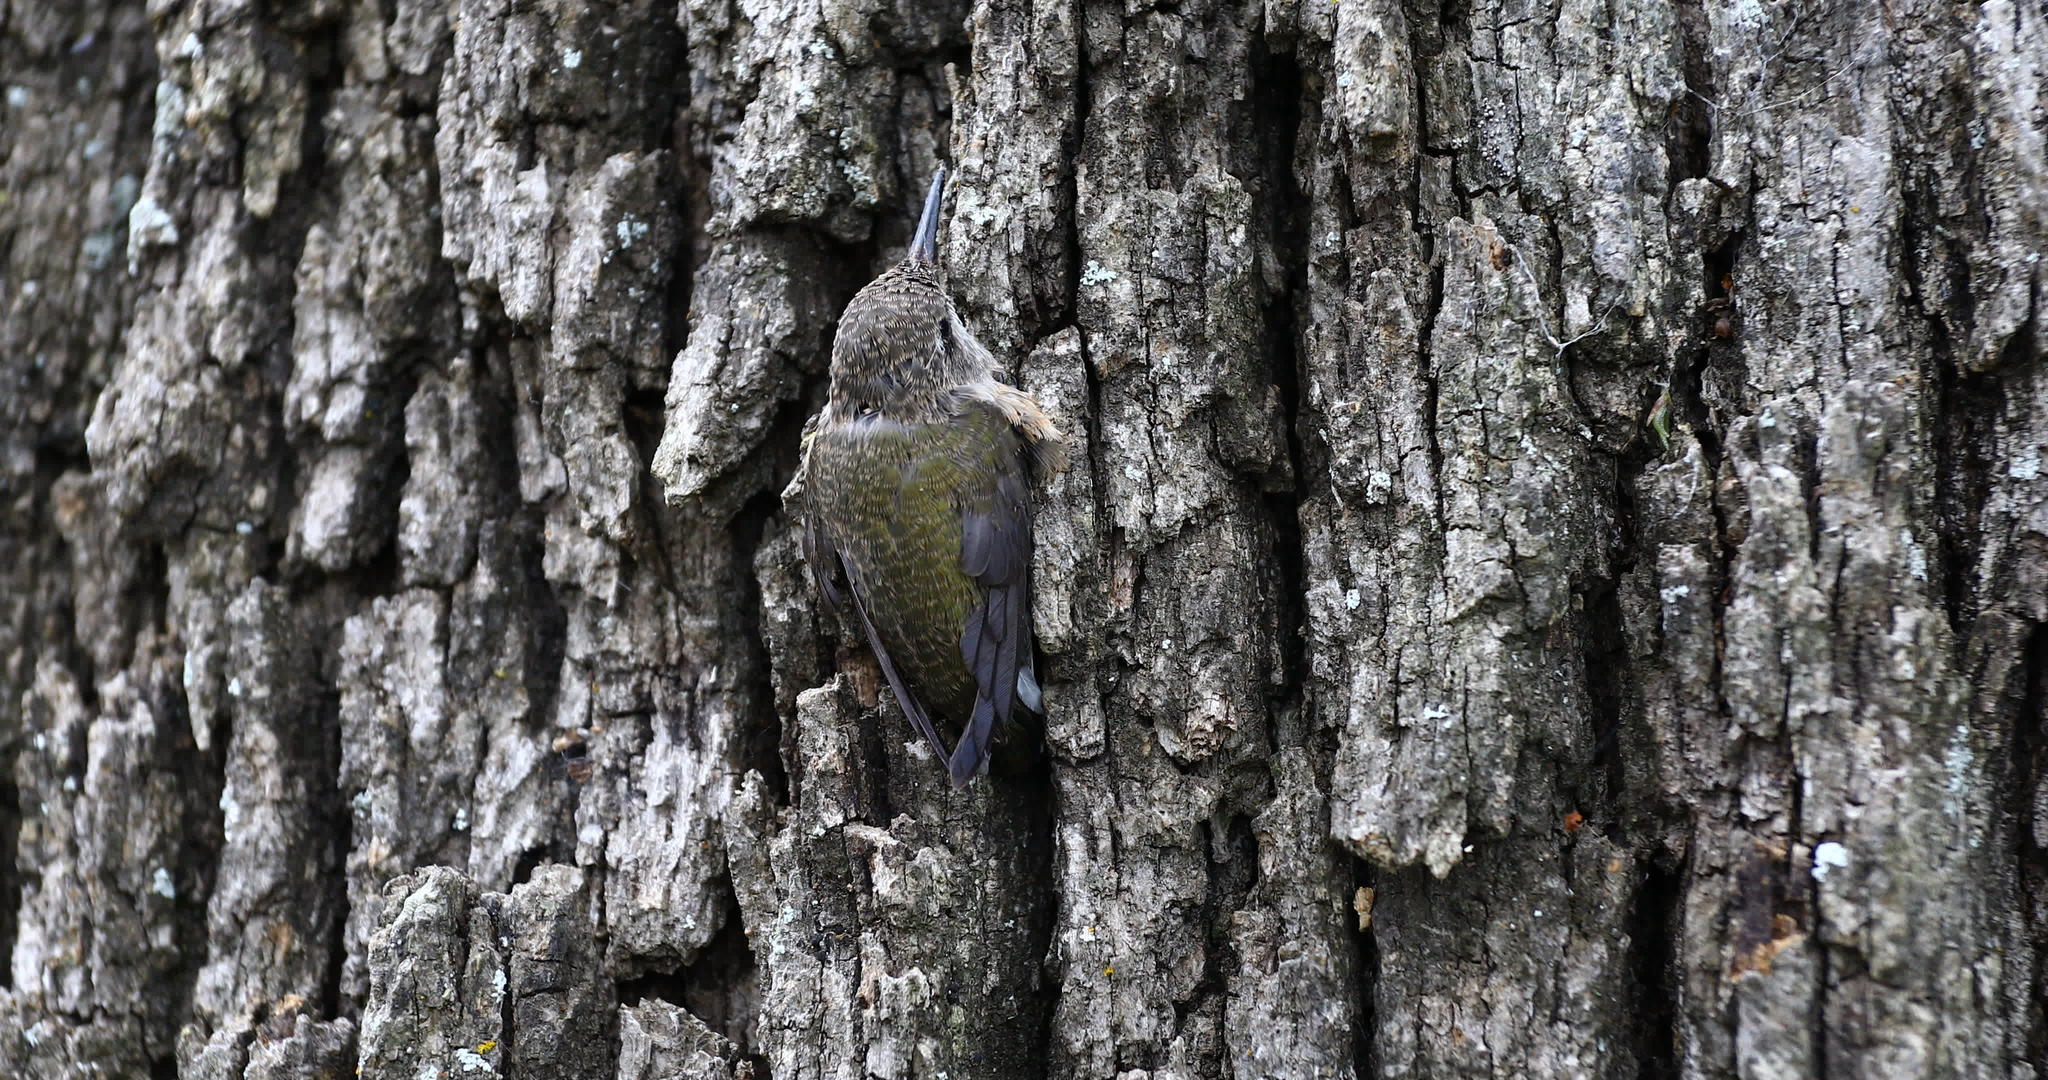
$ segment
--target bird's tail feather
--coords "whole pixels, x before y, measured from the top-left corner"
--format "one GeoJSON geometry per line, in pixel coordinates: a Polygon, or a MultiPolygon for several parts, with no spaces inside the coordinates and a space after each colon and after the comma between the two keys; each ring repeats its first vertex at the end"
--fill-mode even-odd
{"type": "Polygon", "coordinates": [[[984,697],[977,702],[969,723],[964,727],[948,762],[948,768],[953,784],[958,788],[964,788],[974,776],[986,769],[990,754],[995,716],[993,704],[984,697]]]}
{"type": "Polygon", "coordinates": [[[1028,661],[1019,667],[1016,680],[1017,700],[1033,713],[1043,715],[1043,698],[1042,691],[1036,680],[1032,665],[1028,661]]]}

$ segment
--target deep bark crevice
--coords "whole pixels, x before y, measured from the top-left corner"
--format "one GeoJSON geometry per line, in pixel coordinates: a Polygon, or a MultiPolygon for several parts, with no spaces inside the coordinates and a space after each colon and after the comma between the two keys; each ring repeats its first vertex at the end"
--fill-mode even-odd
{"type": "Polygon", "coordinates": [[[1356,920],[1351,923],[1354,952],[1357,1024],[1353,1034],[1353,1060],[1357,1076],[1366,1078],[1383,1076],[1378,1039],[1379,1027],[1377,996],[1381,975],[1381,956],[1372,919],[1372,904],[1377,895],[1378,871],[1365,859],[1351,858],[1353,897],[1350,905],[1356,920]]]}
{"type": "MultiPolygon", "coordinates": [[[[91,466],[82,437],[42,441],[34,450],[29,497],[33,527],[50,538],[46,556],[52,572],[77,564],[77,555],[69,539],[64,536],[52,514],[54,486],[68,472],[90,473],[91,466]]],[[[99,681],[103,674],[96,669],[91,650],[79,639],[75,596],[68,589],[49,597],[57,607],[44,614],[45,625],[65,628],[65,632],[42,638],[42,649],[71,673],[85,710],[92,715],[100,710],[99,681]]],[[[123,612],[122,631],[129,642],[145,622],[144,613],[131,608],[123,612]]],[[[131,586],[131,594],[141,594],[161,580],[160,573],[154,582],[145,574],[131,586]]],[[[23,674],[28,675],[33,671],[32,663],[23,674]]],[[[148,545],[136,545],[144,552],[148,545]]]]}
{"type": "Polygon", "coordinates": [[[1681,181],[1710,176],[1712,137],[1715,114],[1713,106],[1713,67],[1708,52],[1707,14],[1702,0],[1680,0],[1674,7],[1681,51],[1685,89],[1676,103],[1666,131],[1667,194],[1675,194],[1681,181]]]}
{"type": "Polygon", "coordinates": [[[1703,384],[1712,367],[1739,367],[1742,362],[1741,350],[1736,344],[1742,329],[1740,309],[1736,305],[1734,271],[1750,234],[1746,228],[1722,238],[1718,244],[1700,251],[1702,260],[1700,285],[1703,304],[1697,315],[1695,344],[1681,351],[1681,363],[1689,367],[1691,376],[1685,401],[1693,407],[1690,417],[1698,427],[1720,429],[1705,396],[1708,388],[1703,384]]]}
{"type": "MultiPolygon", "coordinates": [[[[251,262],[262,268],[271,306],[280,314],[272,324],[273,337],[257,346],[265,383],[263,418],[270,432],[268,468],[277,479],[277,497],[267,519],[265,556],[257,575],[269,580],[286,580],[296,595],[309,591],[316,569],[307,565],[287,571],[282,562],[293,518],[303,495],[303,457],[313,456],[321,440],[310,432],[300,446],[287,419],[286,387],[291,384],[294,361],[296,269],[303,262],[307,239],[316,220],[333,217],[339,197],[329,183],[325,122],[333,97],[344,81],[343,63],[331,40],[315,37],[302,59],[306,98],[299,138],[299,165],[293,174],[280,180],[277,207],[269,217],[248,219],[241,243],[251,262]],[[288,189],[305,192],[306,198],[285,198],[288,189]]],[[[379,516],[386,549],[394,546],[394,525],[401,483],[377,489],[390,512],[379,516]]],[[[402,461],[402,433],[386,441],[368,475],[389,464],[393,454],[402,461]]],[[[403,418],[403,397],[395,415],[403,418]]]]}
{"type": "Polygon", "coordinates": [[[1033,917],[1020,955],[1029,959],[1030,969],[1024,983],[1029,1003],[1023,1008],[1035,1011],[1035,1023],[1020,1025],[1030,1041],[1022,1055],[1022,1076],[1046,1075],[1053,1045],[1052,1026],[1058,1001],[1059,984],[1049,975],[1046,961],[1052,950],[1055,913],[1059,900],[1054,884],[1056,877],[1053,861],[1056,790],[1052,780],[1052,765],[1049,754],[1040,753],[1029,771],[1016,779],[1022,785],[1025,803],[1027,880],[1034,894],[1029,907],[1033,917]]]}
{"type": "Polygon", "coordinates": [[[311,699],[305,711],[318,721],[299,737],[304,743],[288,760],[306,763],[306,811],[316,823],[313,833],[325,848],[319,855],[318,879],[307,884],[305,900],[323,910],[325,939],[318,946],[328,962],[321,966],[319,986],[312,988],[326,1017],[339,1017],[350,1004],[342,986],[342,962],[346,956],[346,926],[350,905],[345,867],[353,832],[353,809],[341,790],[342,732],[339,688],[331,683],[332,671],[324,670],[319,658],[334,656],[338,622],[332,634],[321,634],[308,641],[308,655],[303,663],[311,699]]]}
{"type": "Polygon", "coordinates": [[[655,533],[652,544],[645,545],[665,557],[659,574],[664,587],[673,590],[676,584],[676,574],[665,556],[669,555],[668,528],[670,521],[664,511],[659,489],[649,469],[659,442],[664,421],[665,385],[627,388],[620,406],[620,422],[623,432],[634,447],[638,464],[637,476],[640,497],[651,509],[649,513],[655,533]]]}
{"type": "MultiPolygon", "coordinates": [[[[1667,390],[1670,414],[1681,422],[1699,446],[1709,491],[1709,505],[1715,524],[1713,535],[1707,539],[1715,562],[1710,605],[1715,646],[1708,683],[1712,688],[1718,715],[1729,718],[1733,714],[1726,695],[1722,665],[1726,642],[1725,616],[1739,540],[1733,530],[1735,507],[1726,506],[1719,481],[1723,465],[1722,420],[1707,399],[1705,380],[1709,366],[1722,357],[1739,364],[1739,350],[1708,335],[1695,339],[1697,343],[1679,351],[1667,390]]],[[[1739,232],[1702,254],[1705,295],[1727,299],[1735,261],[1748,234],[1739,232]]]]}
{"type": "MultiPolygon", "coordinates": [[[[1825,942],[1818,942],[1814,948],[1816,971],[1814,981],[1815,990],[1811,999],[1809,1020],[1812,1044],[1814,1076],[1829,1077],[1829,1026],[1827,1020],[1827,1011],[1830,994],[1836,988],[1832,971],[1835,953],[1833,948],[1825,942]]],[[[1814,883],[1817,894],[1819,884],[1814,883]]]]}
{"type": "Polygon", "coordinates": [[[616,988],[619,1005],[639,1005],[648,1000],[660,1000],[684,1009],[738,1047],[743,1054],[753,1054],[758,1016],[759,973],[730,880],[722,883],[726,911],[722,928],[690,963],[619,982],[616,988]]]}
{"type": "MultiPolygon", "coordinates": [[[[1444,491],[1444,454],[1441,435],[1440,388],[1434,353],[1434,332],[1445,301],[1445,272],[1441,261],[1433,259],[1430,266],[1428,304],[1416,337],[1418,372],[1423,394],[1423,433],[1430,464],[1431,487],[1434,497],[1434,521],[1441,522],[1447,520],[1444,491]]],[[[1444,552],[1440,549],[1433,553],[1441,564],[1444,552]]]]}
{"type": "Polygon", "coordinates": [[[172,997],[183,1004],[177,1012],[187,1014],[208,952],[208,908],[216,886],[225,843],[220,806],[226,780],[229,725],[225,718],[217,727],[208,750],[202,751],[190,737],[189,705],[180,686],[166,685],[158,697],[168,717],[167,724],[181,733],[172,740],[172,760],[185,800],[173,881],[176,892],[174,935],[182,961],[172,981],[172,997]]]}
{"type": "MultiPolygon", "coordinates": [[[[23,883],[17,864],[20,822],[20,791],[10,771],[0,775],[0,956],[12,958],[18,933],[19,909],[23,883]]],[[[0,964],[0,991],[14,989],[12,963],[0,964]]],[[[21,751],[18,734],[4,749],[9,760],[17,757],[21,751]]]]}
{"type": "MultiPolygon", "coordinates": [[[[1934,398],[1926,424],[1935,459],[1933,520],[1939,563],[1941,601],[1959,650],[1964,648],[1984,600],[1975,593],[1981,579],[1979,559],[1984,540],[1984,512],[1992,487],[1999,421],[2005,412],[2005,385],[2000,373],[2022,371],[2025,359],[2033,355],[2034,321],[2023,324],[2007,343],[1999,366],[1991,371],[1971,371],[1960,361],[1946,319],[1928,318],[1925,322],[1934,348],[1926,364],[1934,398]]],[[[1909,284],[1918,276],[1907,273],[1909,284]]]]}
{"type": "Polygon", "coordinates": [[[1177,1028],[1186,1032],[1189,1018],[1213,1000],[1223,1000],[1229,993],[1233,976],[1241,970],[1241,960],[1230,935],[1232,915],[1244,907],[1258,881],[1258,844],[1248,817],[1234,814],[1223,821],[1200,822],[1198,846],[1206,855],[1208,887],[1192,920],[1203,929],[1202,970],[1188,996],[1172,1003],[1177,1028]]]}
{"type": "MultiPolygon", "coordinates": [[[[1079,174],[1091,104],[1091,72],[1086,49],[1077,47],[1072,86],[1072,123],[1065,127],[1061,141],[1062,158],[1059,176],[1059,206],[1064,224],[1060,232],[1061,256],[1056,282],[1057,294],[1051,298],[1030,342],[1032,349],[1064,328],[1078,327],[1083,260],[1079,216],[1079,174]]],[[[1074,3],[1075,24],[1080,25],[1082,3],[1074,3]]],[[[1053,283],[1051,274],[1040,279],[1053,283]]]]}
{"type": "MultiPolygon", "coordinates": [[[[664,38],[656,52],[661,61],[648,72],[648,83],[670,89],[671,97],[649,113],[653,149],[668,153],[675,181],[667,196],[678,226],[669,259],[672,268],[667,281],[662,323],[663,354],[674,358],[687,344],[696,273],[709,248],[702,226],[709,216],[710,162],[693,151],[697,145],[690,50],[684,28],[667,22],[649,29],[664,38]]],[[[662,370],[664,390],[668,371],[662,370]]]]}
{"type": "MultiPolygon", "coordinates": [[[[490,937],[487,942],[475,943],[487,948],[496,943],[495,957],[496,973],[505,979],[504,989],[498,994],[500,1058],[504,1080],[539,1080],[520,1076],[518,1068],[520,1040],[517,1024],[519,998],[525,989],[524,981],[516,978],[517,954],[509,947],[510,937],[506,924],[507,906],[503,901],[495,903],[480,897],[472,900],[472,905],[481,904],[489,929],[490,937]]],[[[472,946],[470,938],[458,938],[457,948],[463,954],[455,970],[465,972],[470,969],[466,955],[472,946]]]]}
{"type": "Polygon", "coordinates": [[[2017,707],[2011,719],[2009,769],[2003,785],[2004,814],[2013,838],[2013,859],[2021,928],[2032,954],[2033,993],[2027,995],[2023,1030],[2014,1041],[2024,1047],[2024,1059],[2038,1067],[2048,1063],[2048,838],[2037,832],[2042,826],[2043,786],[2048,783],[2048,624],[2035,624],[2021,648],[2017,707]]]}
{"type": "MultiPolygon", "coordinates": [[[[790,782],[781,752],[786,739],[785,720],[779,713],[773,684],[772,661],[765,631],[767,612],[759,579],[754,571],[756,554],[770,523],[783,521],[780,485],[759,491],[743,505],[730,526],[737,622],[734,629],[747,646],[744,683],[740,695],[746,715],[760,718],[760,723],[748,723],[739,738],[738,770],[742,773],[752,769],[762,777],[773,803],[786,806],[790,797],[790,782]]],[[[795,447],[804,420],[794,417],[798,432],[783,433],[779,422],[776,446],[795,447]]],[[[788,478],[779,467],[776,472],[786,486],[788,478]]],[[[794,474],[794,464],[788,465],[788,475],[794,474]]],[[[784,409],[784,418],[790,418],[790,410],[784,409]]]]}
{"type": "Polygon", "coordinates": [[[357,1014],[357,1005],[345,990],[343,975],[347,954],[347,928],[351,911],[348,876],[344,869],[354,844],[354,810],[339,783],[340,767],[344,754],[338,689],[322,696],[319,712],[329,745],[326,750],[333,767],[324,771],[323,798],[316,797],[317,814],[324,820],[320,833],[329,842],[329,870],[323,873],[320,885],[326,896],[331,922],[327,930],[327,957],[320,993],[321,1016],[331,1018],[357,1014]]]}
{"type": "Polygon", "coordinates": [[[1278,421],[1286,455],[1285,476],[1262,484],[1261,500],[1272,535],[1276,639],[1281,669],[1273,674],[1276,696],[1269,736],[1275,746],[1294,743],[1315,745],[1309,731],[1279,731],[1281,717],[1291,714],[1305,725],[1311,721],[1304,695],[1307,680],[1305,562],[1300,516],[1302,489],[1312,474],[1300,426],[1303,369],[1299,308],[1308,294],[1308,201],[1295,170],[1299,134],[1304,118],[1304,81],[1299,62],[1291,52],[1268,52],[1257,46],[1251,91],[1252,123],[1261,140],[1260,160],[1272,249],[1281,277],[1262,305],[1264,368],[1278,403],[1278,421]]]}
{"type": "MultiPolygon", "coordinates": [[[[1592,741],[1590,767],[1584,771],[1592,790],[1580,792],[1575,770],[1567,770],[1562,782],[1578,806],[1595,808],[1591,823],[1610,837],[1628,826],[1625,820],[1640,816],[1647,808],[1626,805],[1626,767],[1622,747],[1623,716],[1631,666],[1622,632],[1625,622],[1614,576],[1590,580],[1582,596],[1581,652],[1589,707],[1592,741]]],[[[1617,484],[1617,499],[1627,497],[1617,484]]],[[[1611,572],[1617,576],[1625,571],[1618,566],[1611,572]]],[[[1617,506],[1617,519],[1624,511],[1617,506]]]]}
{"type": "Polygon", "coordinates": [[[536,870],[550,861],[549,854],[546,844],[526,848],[516,860],[509,887],[528,884],[536,870]]]}
{"type": "MultiPolygon", "coordinates": [[[[520,667],[527,694],[521,720],[532,730],[542,730],[556,709],[568,646],[569,613],[545,572],[546,508],[524,500],[521,491],[518,414],[521,407],[517,372],[504,340],[488,328],[468,348],[475,375],[475,396],[482,475],[490,480],[478,493],[478,510],[483,519],[477,535],[477,561],[505,578],[503,592],[518,611],[520,667]]],[[[481,320],[486,327],[503,326],[502,315],[481,320]]]]}
{"type": "MultiPolygon", "coordinates": [[[[616,994],[620,1006],[638,1006],[651,999],[686,1008],[690,986],[689,967],[653,970],[637,977],[616,982],[616,994]]],[[[717,1028],[704,1015],[697,1014],[699,1019],[706,1019],[707,1024],[717,1028]]]]}
{"type": "Polygon", "coordinates": [[[1676,965],[1679,922],[1684,886],[1680,867],[1666,854],[1647,856],[1643,876],[1636,886],[1627,923],[1629,968],[1633,983],[1636,1074],[1638,1080],[1675,1080],[1682,1075],[1678,1068],[1677,1031],[1679,1012],[1676,965]]]}

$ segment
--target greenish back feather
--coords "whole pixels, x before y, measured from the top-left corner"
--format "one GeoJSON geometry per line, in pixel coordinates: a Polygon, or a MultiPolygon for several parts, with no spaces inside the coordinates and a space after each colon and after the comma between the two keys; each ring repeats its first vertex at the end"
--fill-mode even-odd
{"type": "Polygon", "coordinates": [[[876,415],[821,428],[811,444],[807,471],[811,509],[848,568],[855,595],[912,692],[930,711],[943,715],[953,730],[965,722],[975,703],[976,682],[961,654],[962,629],[987,592],[962,566],[963,513],[992,511],[1000,476],[1021,468],[1019,437],[991,407],[972,402],[953,421],[909,426],[876,415]]]}

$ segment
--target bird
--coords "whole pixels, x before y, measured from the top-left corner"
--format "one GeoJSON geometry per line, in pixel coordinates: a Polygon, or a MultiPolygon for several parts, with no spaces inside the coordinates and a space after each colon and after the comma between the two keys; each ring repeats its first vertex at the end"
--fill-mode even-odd
{"type": "Polygon", "coordinates": [[[1019,706],[1041,715],[1044,701],[1035,673],[1028,580],[1032,548],[1032,483],[1063,463],[1063,438],[1054,420],[1031,395],[1006,382],[994,357],[964,324],[941,282],[937,240],[947,171],[941,165],[931,182],[906,256],[859,291],[841,314],[832,347],[827,402],[808,427],[800,467],[805,494],[801,546],[823,600],[835,610],[850,605],[901,711],[961,789],[987,770],[998,737],[1016,730],[1019,706]]]}

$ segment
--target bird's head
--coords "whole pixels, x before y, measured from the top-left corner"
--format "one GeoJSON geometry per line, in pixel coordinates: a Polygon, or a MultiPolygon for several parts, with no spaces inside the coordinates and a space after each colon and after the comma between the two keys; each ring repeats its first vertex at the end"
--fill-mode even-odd
{"type": "Polygon", "coordinates": [[[844,419],[877,412],[906,419],[935,407],[948,389],[985,373],[985,361],[965,360],[961,340],[966,335],[939,281],[938,237],[946,171],[942,166],[931,181],[914,236],[904,258],[861,290],[844,310],[834,342],[831,368],[833,405],[844,419]]]}

